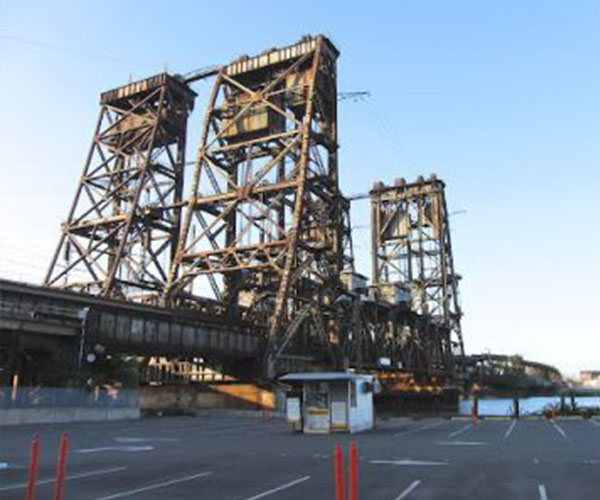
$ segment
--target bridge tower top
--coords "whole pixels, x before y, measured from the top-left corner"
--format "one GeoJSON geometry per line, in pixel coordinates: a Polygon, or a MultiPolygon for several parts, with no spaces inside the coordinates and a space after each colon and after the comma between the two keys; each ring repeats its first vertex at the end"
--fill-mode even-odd
{"type": "Polygon", "coordinates": [[[460,277],[455,273],[445,193],[445,183],[432,175],[428,180],[421,177],[414,182],[408,183],[403,179],[397,179],[391,187],[379,182],[375,184],[370,194],[372,219],[372,285],[375,293],[383,300],[394,302],[404,300],[412,311],[425,317],[430,317],[438,327],[439,347],[431,350],[432,363],[452,364],[453,356],[464,356],[464,350],[460,321],[462,315],[458,298],[458,284],[460,277]]]}
{"type": "Polygon", "coordinates": [[[182,197],[187,119],[193,107],[195,95],[185,84],[167,74],[163,73],[101,93],[99,118],[77,190],[66,220],[61,226],[61,235],[44,283],[49,286],[75,290],[102,296],[144,301],[156,300],[162,293],[177,242],[180,224],[180,204],[182,197]]]}
{"type": "Polygon", "coordinates": [[[165,296],[168,302],[177,303],[190,297],[190,290],[213,291],[216,298],[224,300],[233,313],[241,305],[270,321],[270,340],[278,353],[283,342],[289,347],[314,345],[325,337],[326,325],[335,326],[327,312],[340,285],[340,274],[351,265],[348,257],[349,239],[348,202],[340,193],[338,181],[337,102],[337,48],[324,36],[309,36],[288,47],[270,49],[254,57],[244,56],[221,68],[216,79],[205,118],[189,199],[186,207],[181,240],[165,296]]]}

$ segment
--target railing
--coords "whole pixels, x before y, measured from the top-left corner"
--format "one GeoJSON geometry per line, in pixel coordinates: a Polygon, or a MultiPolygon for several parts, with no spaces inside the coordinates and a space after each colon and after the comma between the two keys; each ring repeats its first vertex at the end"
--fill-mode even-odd
{"type": "Polygon", "coordinates": [[[139,389],[120,389],[108,387],[96,387],[91,389],[83,388],[44,387],[34,386],[24,386],[18,387],[4,386],[0,396],[0,409],[18,408],[22,409],[35,408],[125,408],[137,408],[139,404],[139,389]]]}
{"type": "MultiPolygon", "coordinates": [[[[538,397],[517,398],[518,402],[519,416],[525,416],[542,415],[552,408],[559,408],[561,405],[561,396],[542,396],[538,397]]],[[[477,415],[481,417],[492,416],[502,416],[506,417],[515,415],[515,398],[480,398],[477,403],[477,415]]],[[[581,409],[589,409],[600,408],[600,397],[589,396],[575,397],[575,407],[581,409]]],[[[473,406],[473,399],[461,401],[459,405],[459,414],[465,416],[471,415],[473,406]]],[[[571,399],[567,397],[563,400],[565,407],[573,410],[571,399]]]]}

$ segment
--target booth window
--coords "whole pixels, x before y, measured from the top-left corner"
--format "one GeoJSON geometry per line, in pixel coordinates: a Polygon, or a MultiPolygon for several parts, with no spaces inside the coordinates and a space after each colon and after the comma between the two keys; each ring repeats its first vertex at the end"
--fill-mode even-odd
{"type": "Polygon", "coordinates": [[[356,408],[357,406],[357,384],[355,381],[351,381],[350,384],[350,403],[352,408],[356,408]]]}

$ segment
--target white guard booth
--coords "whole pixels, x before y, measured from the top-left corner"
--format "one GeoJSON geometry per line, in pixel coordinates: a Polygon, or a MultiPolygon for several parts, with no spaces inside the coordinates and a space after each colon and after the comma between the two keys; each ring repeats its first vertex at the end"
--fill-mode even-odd
{"type": "Polygon", "coordinates": [[[286,404],[287,419],[293,424],[295,430],[302,431],[306,433],[328,433],[334,431],[343,431],[352,433],[373,428],[374,424],[373,399],[374,376],[340,372],[322,372],[318,373],[292,373],[279,379],[293,388],[287,393],[286,404]]]}

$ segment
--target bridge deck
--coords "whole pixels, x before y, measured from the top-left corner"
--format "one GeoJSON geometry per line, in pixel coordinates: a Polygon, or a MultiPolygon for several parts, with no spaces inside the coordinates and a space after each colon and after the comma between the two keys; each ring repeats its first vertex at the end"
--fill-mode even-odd
{"type": "Polygon", "coordinates": [[[126,350],[132,354],[142,354],[184,356],[209,356],[232,358],[254,358],[261,355],[265,337],[261,331],[255,326],[200,312],[163,308],[97,297],[1,279],[0,284],[0,336],[10,332],[70,336],[85,335],[86,342],[101,343],[109,349],[126,350]]]}

